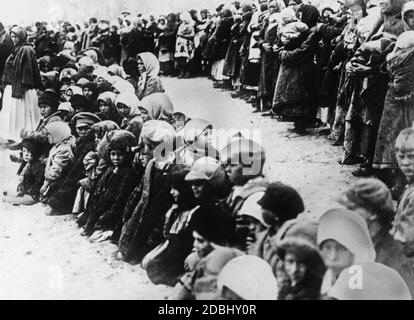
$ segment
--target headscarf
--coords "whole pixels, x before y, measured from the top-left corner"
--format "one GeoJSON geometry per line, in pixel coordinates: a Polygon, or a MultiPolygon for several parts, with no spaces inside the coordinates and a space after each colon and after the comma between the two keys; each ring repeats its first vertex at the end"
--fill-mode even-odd
{"type": "Polygon", "coordinates": [[[91,129],[96,133],[103,137],[104,135],[110,131],[115,130],[119,130],[119,126],[114,122],[110,120],[106,120],[104,121],[98,122],[91,126],[91,129]]]}
{"type": "Polygon", "coordinates": [[[77,71],[74,69],[70,68],[66,68],[62,70],[59,76],[59,82],[63,82],[61,81],[65,78],[70,79],[77,74],[77,71]]]}
{"type": "Polygon", "coordinates": [[[97,101],[104,101],[110,108],[114,108],[115,106],[116,99],[117,97],[115,93],[106,91],[108,92],[104,92],[99,95],[97,101]]]}
{"type": "Polygon", "coordinates": [[[107,69],[108,73],[111,73],[116,76],[123,78],[126,76],[124,69],[120,66],[115,64],[111,64],[107,69]]]}
{"type": "Polygon", "coordinates": [[[96,64],[98,63],[98,57],[97,53],[93,50],[88,50],[84,52],[84,55],[92,59],[93,63],[96,64]]]}
{"type": "Polygon", "coordinates": [[[158,76],[160,70],[160,66],[159,62],[157,58],[153,53],[148,52],[144,52],[137,55],[137,59],[139,58],[142,60],[146,70],[146,75],[149,76],[154,76],[152,77],[158,76]]]}
{"type": "Polygon", "coordinates": [[[404,27],[406,31],[411,30],[406,21],[405,20],[405,14],[409,11],[414,11],[414,1],[412,1],[405,3],[403,6],[401,14],[402,18],[402,20],[404,27]]]}
{"type": "Polygon", "coordinates": [[[169,124],[164,121],[156,120],[149,120],[143,124],[140,138],[143,143],[150,146],[155,147],[163,143],[165,147],[170,148],[170,150],[166,150],[172,152],[173,143],[176,133],[173,127],[169,124]]]}
{"type": "Polygon", "coordinates": [[[218,292],[222,292],[224,287],[226,287],[245,300],[276,300],[278,293],[278,287],[276,279],[269,264],[264,260],[256,256],[250,255],[242,255],[231,260],[225,265],[218,276],[217,283],[218,292]]]}
{"type": "Polygon", "coordinates": [[[72,92],[72,96],[75,95],[83,95],[83,92],[81,88],[77,86],[71,86],[66,90],[65,94],[67,95],[68,91],[71,90],[72,92]]]}
{"type": "Polygon", "coordinates": [[[119,78],[112,84],[112,87],[121,93],[135,94],[135,89],[131,83],[129,81],[119,78]]]}
{"type": "Polygon", "coordinates": [[[310,29],[316,25],[318,21],[320,16],[319,12],[317,8],[311,5],[302,5],[299,9],[300,12],[302,12],[302,19],[301,19],[309,28],[310,29]]]}
{"type": "Polygon", "coordinates": [[[110,76],[108,72],[108,68],[100,66],[93,71],[92,76],[94,76],[98,79],[99,78],[103,78],[105,81],[110,82],[112,77],[110,76]]]}
{"type": "Polygon", "coordinates": [[[343,209],[333,209],[328,211],[320,217],[319,222],[317,241],[319,246],[326,240],[333,239],[343,246],[353,254],[355,264],[375,261],[376,253],[365,220],[355,212],[343,209]]]}
{"type": "Polygon", "coordinates": [[[339,300],[411,300],[411,295],[408,287],[405,281],[397,271],[380,263],[373,262],[352,266],[342,271],[338,279],[333,286],[328,292],[328,296],[332,297],[339,300]],[[352,283],[357,284],[355,280],[358,273],[361,275],[360,280],[360,287],[356,286],[354,289],[350,284],[352,283]]]}
{"type": "Polygon", "coordinates": [[[10,33],[15,33],[19,40],[19,42],[17,46],[21,45],[27,42],[27,33],[22,27],[18,26],[13,26],[10,31],[10,33]]]}
{"type": "Polygon", "coordinates": [[[132,118],[136,116],[140,116],[142,114],[140,108],[139,110],[139,105],[140,103],[138,99],[135,94],[126,93],[122,93],[117,96],[115,105],[118,105],[118,103],[122,103],[130,108],[130,111],[129,118],[132,118]]]}
{"type": "Polygon", "coordinates": [[[155,93],[148,96],[144,97],[140,103],[140,106],[147,110],[149,117],[154,120],[161,120],[169,122],[172,118],[172,114],[174,113],[174,108],[172,102],[167,94],[163,93],[155,93]]]}
{"type": "Polygon", "coordinates": [[[71,130],[68,124],[64,122],[60,121],[56,122],[53,122],[48,124],[43,128],[50,134],[51,140],[51,144],[54,145],[70,137],[71,135],[71,130]]]}

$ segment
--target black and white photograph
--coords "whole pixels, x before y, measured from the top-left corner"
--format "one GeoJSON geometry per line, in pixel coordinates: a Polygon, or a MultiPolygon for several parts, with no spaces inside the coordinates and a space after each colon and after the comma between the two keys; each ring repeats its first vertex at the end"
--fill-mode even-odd
{"type": "Polygon", "coordinates": [[[184,318],[200,314],[257,315],[260,311],[254,300],[414,300],[414,0],[0,0],[0,275],[0,300],[109,300],[158,301],[156,311],[149,319],[178,314],[184,318]],[[203,309],[177,302],[204,300],[203,309]],[[228,309],[226,303],[242,301],[228,309]]]}

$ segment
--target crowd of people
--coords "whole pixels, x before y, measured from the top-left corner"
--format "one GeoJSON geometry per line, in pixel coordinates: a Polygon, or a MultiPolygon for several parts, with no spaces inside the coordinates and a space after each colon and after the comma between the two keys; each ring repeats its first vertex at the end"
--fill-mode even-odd
{"type": "Polygon", "coordinates": [[[83,27],[65,22],[58,27],[36,22],[35,28],[0,25],[0,68],[2,83],[2,109],[0,113],[0,134],[2,146],[10,150],[10,160],[19,164],[17,190],[4,190],[2,201],[17,205],[43,204],[47,215],[75,214],[81,235],[93,242],[110,241],[118,246],[117,259],[141,265],[153,283],[175,287],[170,299],[283,300],[328,299],[412,299],[414,292],[414,208],[414,132],[412,128],[414,76],[414,1],[400,0],[339,1],[340,11],[330,7],[317,8],[300,0],[264,1],[219,6],[214,13],[205,10],[171,14],[166,17],[134,17],[126,11],[113,23],[93,18],[83,27]],[[328,109],[329,136],[335,145],[344,147],[343,165],[362,163],[357,175],[377,174],[377,178],[363,178],[337,195],[338,206],[316,218],[304,212],[306,202],[294,188],[281,182],[268,181],[263,172],[267,152],[258,143],[240,134],[229,137],[225,148],[219,151],[212,141],[213,124],[203,119],[177,112],[163,85],[161,75],[179,77],[210,76],[218,89],[233,90],[232,97],[249,100],[256,109],[281,121],[293,121],[295,133],[304,134],[322,123],[317,109],[328,109]],[[362,285],[353,287],[348,283],[360,272],[362,285]]]}

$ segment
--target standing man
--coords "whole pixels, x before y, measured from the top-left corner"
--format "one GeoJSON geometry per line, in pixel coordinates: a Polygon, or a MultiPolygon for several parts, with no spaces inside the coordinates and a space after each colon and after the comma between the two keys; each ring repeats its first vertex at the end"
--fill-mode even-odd
{"type": "MultiPolygon", "coordinates": [[[[2,78],[4,70],[5,63],[8,57],[12,51],[14,47],[14,46],[9,34],[7,34],[5,29],[2,23],[0,21],[0,79],[2,78]]],[[[2,105],[3,87],[0,87],[0,111],[2,107],[2,105]]]]}

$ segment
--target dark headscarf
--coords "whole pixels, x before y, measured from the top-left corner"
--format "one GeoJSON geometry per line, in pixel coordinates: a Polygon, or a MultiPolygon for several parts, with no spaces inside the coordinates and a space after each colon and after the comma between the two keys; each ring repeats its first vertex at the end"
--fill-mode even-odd
{"type": "Polygon", "coordinates": [[[316,25],[318,21],[320,16],[317,8],[311,5],[303,5],[299,8],[299,12],[303,13],[302,14],[302,22],[306,24],[309,28],[310,29],[316,25]]]}
{"type": "Polygon", "coordinates": [[[21,27],[16,25],[11,28],[10,33],[12,33],[16,34],[19,40],[19,44],[17,45],[21,45],[27,42],[27,32],[21,27]]]}

